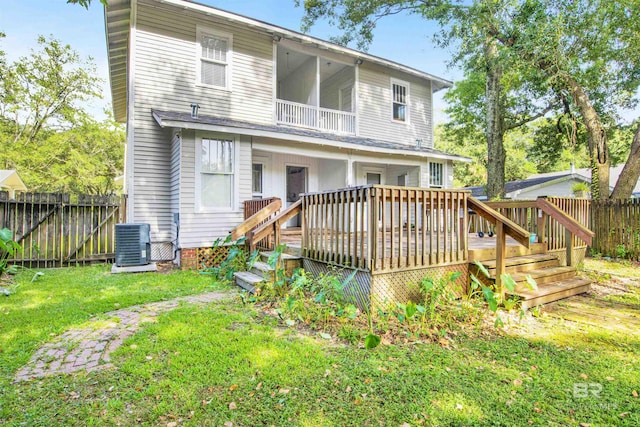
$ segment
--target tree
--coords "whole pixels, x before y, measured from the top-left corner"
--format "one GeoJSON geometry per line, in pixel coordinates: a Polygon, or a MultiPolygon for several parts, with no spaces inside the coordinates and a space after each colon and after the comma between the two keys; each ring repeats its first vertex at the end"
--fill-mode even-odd
{"type": "MultiPolygon", "coordinates": [[[[539,84],[540,74],[533,75],[530,70],[517,66],[517,58],[501,46],[498,40],[489,30],[500,25],[501,21],[508,20],[513,8],[512,2],[506,0],[490,1],[476,1],[469,5],[459,3],[453,0],[428,1],[410,0],[306,0],[304,4],[303,30],[308,30],[318,19],[325,17],[343,31],[343,35],[333,40],[343,44],[356,40],[358,47],[366,47],[371,40],[376,23],[383,17],[400,13],[412,13],[439,22],[442,29],[435,39],[443,46],[457,44],[457,51],[451,62],[462,66],[471,83],[476,83],[481,75],[483,83],[481,95],[476,92],[483,102],[479,111],[484,119],[482,125],[487,148],[487,195],[492,198],[504,196],[506,155],[504,144],[505,132],[523,125],[550,110],[557,100],[550,105],[529,103],[518,119],[506,123],[507,93],[504,73],[505,65],[516,66],[521,72],[530,75],[529,83],[534,82],[528,89],[543,87],[539,84]]],[[[525,87],[525,79],[519,81],[520,88],[525,87]]],[[[514,75],[513,67],[509,72],[510,77],[514,75]]],[[[546,95],[540,94],[538,100],[543,99],[546,95]]],[[[454,92],[464,96],[461,91],[454,92]]]]}
{"type": "MultiPolygon", "coordinates": [[[[69,4],[77,4],[87,9],[88,9],[90,5],[92,2],[92,0],[67,0],[68,5],[69,4]]],[[[100,2],[105,6],[103,7],[108,7],[108,0],[100,0],[100,2]]]]}
{"type": "Polygon", "coordinates": [[[71,47],[56,40],[38,37],[39,49],[11,64],[0,60],[0,70],[3,76],[0,87],[0,168],[19,170],[29,189],[35,191],[67,191],[97,194],[107,194],[114,191],[113,179],[122,173],[124,144],[125,137],[122,128],[111,120],[100,123],[89,117],[82,107],[85,102],[100,97],[100,84],[92,59],[82,59],[71,47]]]}
{"type": "MultiPolygon", "coordinates": [[[[437,20],[443,26],[439,39],[445,45],[457,40],[459,48],[454,60],[461,61],[476,72],[483,59],[486,70],[485,109],[488,162],[496,162],[488,167],[488,190],[494,196],[499,189],[503,155],[500,139],[504,132],[503,70],[505,58],[514,63],[522,62],[521,70],[537,71],[536,86],[540,88],[542,83],[562,101],[565,113],[569,114],[574,106],[586,131],[592,168],[592,193],[594,198],[609,196],[608,175],[611,158],[607,141],[607,127],[615,122],[615,108],[634,106],[640,78],[640,45],[637,40],[640,29],[640,21],[633,18],[640,15],[640,2],[633,0],[618,2],[603,0],[477,0],[468,5],[446,0],[425,1],[413,0],[308,0],[304,3],[306,14],[302,24],[304,30],[321,17],[326,17],[346,32],[338,41],[346,42],[355,37],[365,42],[371,39],[377,21],[385,16],[403,12],[416,13],[426,18],[437,20]]],[[[640,176],[640,137],[634,138],[626,165],[611,197],[629,197],[630,189],[640,176]]],[[[545,111],[544,102],[540,102],[541,111],[545,111]]]]}
{"type": "MultiPolygon", "coordinates": [[[[640,47],[637,41],[640,30],[640,24],[637,19],[630,19],[640,14],[640,1],[613,2],[602,0],[529,0],[524,2],[508,25],[495,26],[489,31],[501,44],[518,55],[531,66],[543,72],[554,89],[572,103],[579,113],[586,130],[592,170],[592,195],[595,199],[609,197],[609,167],[611,162],[607,138],[607,125],[615,120],[616,108],[634,106],[637,102],[636,94],[640,83],[640,47]]],[[[636,143],[640,138],[634,138],[626,165],[611,196],[615,198],[628,198],[640,175],[640,142],[636,143]]]]}
{"type": "Polygon", "coordinates": [[[40,50],[32,52],[30,56],[23,57],[7,68],[2,90],[0,113],[11,135],[10,144],[22,144],[28,146],[37,139],[39,133],[48,125],[62,129],[68,128],[76,121],[80,103],[101,96],[100,80],[97,76],[97,71],[91,58],[84,60],[70,47],[53,38],[48,39],[40,35],[37,40],[40,50]]]}

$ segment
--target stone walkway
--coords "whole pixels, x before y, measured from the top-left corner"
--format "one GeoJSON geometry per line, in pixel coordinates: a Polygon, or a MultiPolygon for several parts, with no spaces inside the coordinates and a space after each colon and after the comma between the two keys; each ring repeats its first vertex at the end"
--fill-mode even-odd
{"type": "Polygon", "coordinates": [[[113,367],[111,360],[111,353],[123,344],[125,339],[137,332],[140,327],[141,323],[153,321],[159,314],[170,311],[178,307],[181,302],[196,304],[205,304],[227,298],[232,294],[228,292],[217,291],[202,294],[183,297],[170,300],[129,307],[105,313],[106,320],[96,319],[91,321],[83,328],[71,329],[36,351],[29,362],[16,373],[15,381],[18,382],[50,375],[65,374],[83,370],[88,372],[113,367]]]}

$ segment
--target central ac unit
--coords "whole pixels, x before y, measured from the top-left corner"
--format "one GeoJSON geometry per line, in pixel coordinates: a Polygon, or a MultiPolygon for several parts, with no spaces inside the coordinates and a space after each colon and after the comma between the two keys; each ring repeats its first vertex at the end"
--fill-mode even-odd
{"type": "Polygon", "coordinates": [[[116,224],[116,236],[115,240],[116,246],[116,266],[136,266],[149,264],[151,256],[150,243],[150,224],[128,223],[130,224],[116,224]]]}

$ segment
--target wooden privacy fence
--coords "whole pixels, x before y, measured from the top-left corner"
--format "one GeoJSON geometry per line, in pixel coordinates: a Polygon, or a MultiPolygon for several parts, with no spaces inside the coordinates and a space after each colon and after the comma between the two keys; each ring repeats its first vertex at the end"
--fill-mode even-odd
{"type": "Polygon", "coordinates": [[[0,192],[0,228],[8,228],[13,231],[15,241],[19,243],[22,249],[9,262],[27,267],[36,267],[43,268],[95,262],[104,262],[113,261],[115,257],[115,223],[124,222],[125,198],[113,196],[76,195],[53,193],[17,193],[15,199],[9,199],[8,192],[0,192]]]}
{"type": "Polygon", "coordinates": [[[640,199],[626,199],[624,200],[600,200],[592,202],[592,219],[593,229],[596,233],[593,245],[593,250],[602,254],[601,255],[627,258],[640,261],[640,199]]]}
{"type": "Polygon", "coordinates": [[[302,237],[304,256],[317,261],[373,271],[393,271],[410,267],[425,267],[466,262],[468,245],[467,232],[467,198],[470,192],[453,190],[436,190],[376,185],[302,195],[302,237]]]}

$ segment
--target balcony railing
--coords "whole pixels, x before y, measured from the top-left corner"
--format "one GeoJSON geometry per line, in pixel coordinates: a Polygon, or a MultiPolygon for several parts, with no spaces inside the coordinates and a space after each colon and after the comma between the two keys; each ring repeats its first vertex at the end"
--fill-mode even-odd
{"type": "Polygon", "coordinates": [[[287,125],[312,129],[341,134],[356,135],[356,117],[355,113],[341,111],[323,108],[305,104],[282,100],[276,100],[276,116],[277,124],[287,125]]]}

